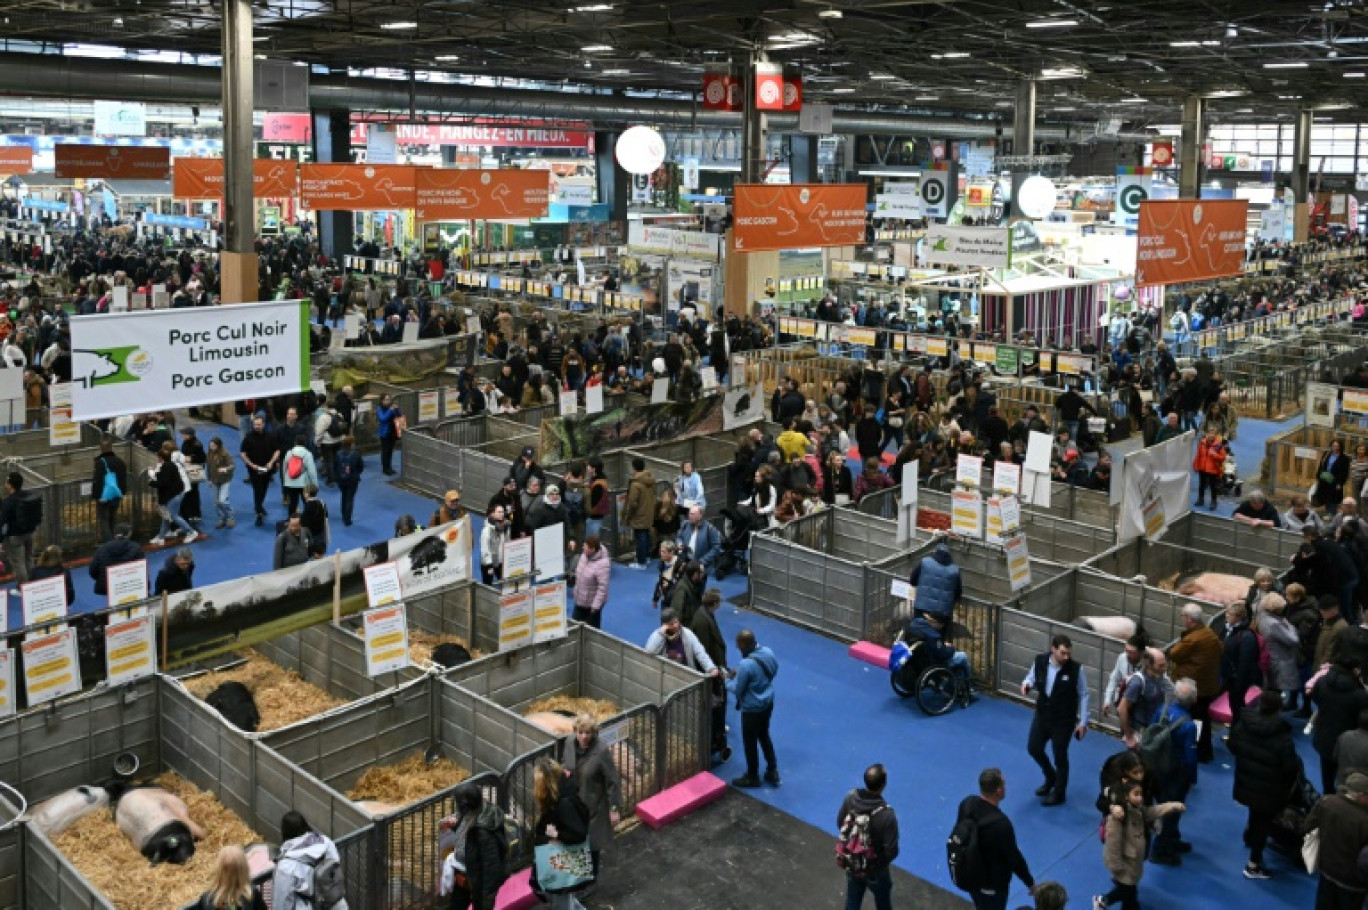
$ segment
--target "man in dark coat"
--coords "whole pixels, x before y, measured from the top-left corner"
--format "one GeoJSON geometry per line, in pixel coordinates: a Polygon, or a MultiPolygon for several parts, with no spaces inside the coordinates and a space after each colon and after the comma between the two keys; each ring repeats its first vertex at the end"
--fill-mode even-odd
{"type": "Polygon", "coordinates": [[[722,602],[722,592],[714,587],[704,592],[700,607],[695,612],[689,627],[716,667],[724,672],[711,680],[712,688],[711,739],[713,752],[722,763],[728,761],[733,753],[726,740],[726,702],[724,681],[727,656],[725,639],[722,634],[715,615],[722,602]]]}
{"type": "Polygon", "coordinates": [[[1262,675],[1258,665],[1259,650],[1256,637],[1251,629],[1247,609],[1243,603],[1233,602],[1226,607],[1226,628],[1221,665],[1221,676],[1225,690],[1228,694],[1232,718],[1232,728],[1240,723],[1244,716],[1242,709],[1245,705],[1248,689],[1261,681],[1262,675]]]}
{"type": "Polygon", "coordinates": [[[192,550],[188,547],[181,547],[165,564],[158,574],[155,583],[153,594],[159,595],[163,593],[173,594],[193,589],[193,572],[195,567],[192,550]]]}
{"type": "Polygon", "coordinates": [[[1292,788],[1301,773],[1301,764],[1293,743],[1291,726],[1281,717],[1281,696],[1277,691],[1262,692],[1257,704],[1246,707],[1239,717],[1239,723],[1232,727],[1228,745],[1235,758],[1233,798],[1248,809],[1248,821],[1244,834],[1245,844],[1249,850],[1249,859],[1243,873],[1246,878],[1259,880],[1271,877],[1263,865],[1263,852],[1275,820],[1287,805],[1292,788]]]}
{"type": "Polygon", "coordinates": [[[94,594],[99,595],[107,595],[106,572],[109,567],[143,559],[142,547],[137,543],[130,540],[131,528],[127,523],[120,523],[114,530],[114,537],[98,547],[89,565],[88,571],[94,582],[94,594]]]}

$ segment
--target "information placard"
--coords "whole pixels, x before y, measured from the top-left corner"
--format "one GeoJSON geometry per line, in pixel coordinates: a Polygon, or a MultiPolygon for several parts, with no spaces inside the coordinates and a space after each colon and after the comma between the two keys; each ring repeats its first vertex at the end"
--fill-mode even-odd
{"type": "Polygon", "coordinates": [[[28,705],[33,706],[80,691],[82,687],[75,629],[67,628],[55,633],[31,639],[20,644],[28,705]]]}
{"type": "Polygon", "coordinates": [[[139,602],[147,599],[149,595],[147,561],[143,559],[111,566],[106,569],[106,581],[108,605],[112,607],[139,602]]]}
{"type": "Polygon", "coordinates": [[[363,572],[369,606],[375,608],[401,601],[403,596],[398,564],[395,560],[366,567],[363,572]]]}
{"type": "Polygon", "coordinates": [[[500,605],[499,640],[499,651],[501,652],[525,646],[533,642],[533,592],[531,588],[518,591],[507,591],[501,596],[500,605]]]}
{"type": "Polygon", "coordinates": [[[563,416],[572,416],[576,413],[578,408],[577,393],[573,390],[562,390],[559,394],[559,413],[563,416]]]}
{"type": "Polygon", "coordinates": [[[1144,523],[1146,539],[1155,540],[1162,536],[1166,527],[1166,516],[1162,497],[1155,495],[1142,505],[1142,515],[1144,523]]]}
{"type": "Polygon", "coordinates": [[[1021,529],[1021,512],[1020,501],[1014,496],[1002,496],[999,501],[999,510],[1003,534],[1009,534],[1021,529]]]}
{"type": "Polygon", "coordinates": [[[650,404],[665,404],[668,400],[669,382],[668,378],[661,377],[653,380],[651,399],[650,404]]]}
{"type": "Polygon", "coordinates": [[[1003,536],[1002,520],[1000,506],[1001,500],[997,497],[991,497],[986,500],[985,542],[992,545],[1001,545],[1003,536]]]}
{"type": "Polygon", "coordinates": [[[598,384],[586,387],[585,394],[585,406],[586,414],[592,414],[601,413],[604,409],[604,392],[602,384],[598,384]]]}
{"type": "Polygon", "coordinates": [[[1031,575],[1027,539],[1023,534],[1009,540],[1004,548],[1006,559],[1010,586],[1013,591],[1019,591],[1031,585],[1031,575]]]}
{"type": "Polygon", "coordinates": [[[67,613],[66,582],[64,576],[60,575],[29,582],[20,585],[25,626],[34,626],[61,620],[67,613]]]}
{"type": "Polygon", "coordinates": [[[410,664],[405,607],[400,602],[392,605],[370,609],[363,614],[364,635],[368,676],[373,677],[405,668],[410,664]]]}
{"type": "Polygon", "coordinates": [[[435,389],[419,391],[418,398],[418,420],[422,423],[436,422],[439,418],[439,391],[435,389]]]}
{"type": "Polygon", "coordinates": [[[15,694],[14,651],[8,648],[0,648],[0,718],[11,716],[16,713],[17,707],[15,694]]]}
{"type": "Polygon", "coordinates": [[[154,674],[157,668],[156,653],[155,627],[151,615],[145,614],[118,622],[110,622],[105,628],[105,645],[108,683],[114,685],[154,674]]]}
{"type": "Polygon", "coordinates": [[[567,617],[567,588],[563,581],[537,585],[534,589],[534,642],[538,643],[565,636],[568,630],[567,617]]]}
{"type": "Polygon", "coordinates": [[[558,523],[537,529],[533,533],[534,549],[534,574],[536,579],[543,580],[561,577],[566,573],[565,554],[564,523],[558,523]]]}
{"type": "Polygon", "coordinates": [[[958,535],[978,539],[983,536],[983,504],[977,492],[957,490],[952,493],[952,532],[958,535]]]}
{"type": "Polygon", "coordinates": [[[981,482],[983,459],[977,456],[961,454],[957,455],[956,473],[956,484],[972,489],[977,489],[981,482]]]}
{"type": "Polygon", "coordinates": [[[81,439],[80,424],[73,419],[72,383],[54,383],[49,388],[50,410],[50,446],[59,446],[79,444],[81,439]]]}
{"type": "MultiPolygon", "coordinates": [[[[453,386],[449,386],[443,390],[444,398],[444,417],[451,417],[458,416],[463,413],[459,398],[459,389],[453,386]]],[[[479,394],[477,391],[471,394],[479,394]]]]}
{"type": "Polygon", "coordinates": [[[1016,496],[1020,494],[1022,469],[1020,465],[1000,460],[994,463],[992,485],[995,492],[1016,496]]]}
{"type": "Polygon", "coordinates": [[[507,541],[504,546],[503,580],[512,581],[529,577],[533,569],[533,538],[525,537],[515,540],[507,541]]]}

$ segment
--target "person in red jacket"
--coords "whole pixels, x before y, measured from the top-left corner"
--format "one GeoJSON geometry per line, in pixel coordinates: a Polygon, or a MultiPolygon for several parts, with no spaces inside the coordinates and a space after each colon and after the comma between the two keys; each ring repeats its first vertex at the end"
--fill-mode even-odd
{"type": "Polygon", "coordinates": [[[1217,507],[1219,485],[1227,452],[1227,446],[1214,428],[1209,428],[1199,444],[1193,463],[1193,469],[1197,472],[1199,484],[1196,505],[1203,506],[1205,491],[1209,489],[1211,496],[1210,509],[1214,511],[1217,507]]]}

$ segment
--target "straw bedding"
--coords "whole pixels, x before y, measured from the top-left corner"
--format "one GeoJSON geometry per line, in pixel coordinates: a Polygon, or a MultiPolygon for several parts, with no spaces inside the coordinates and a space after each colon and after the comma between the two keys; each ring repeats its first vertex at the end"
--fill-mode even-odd
{"type": "Polygon", "coordinates": [[[174,773],[165,773],[155,780],[156,785],[181,798],[186,804],[191,818],[208,833],[198,844],[193,858],[185,865],[162,864],[152,867],[115,824],[113,811],[101,811],[85,817],[52,839],[56,846],[109,902],[119,910],[170,910],[190,904],[213,883],[217,854],[222,847],[230,845],[245,846],[263,840],[234,813],[224,807],[213,795],[203,792],[174,773]]]}
{"type": "Polygon", "coordinates": [[[553,696],[533,702],[524,712],[524,716],[543,712],[566,713],[573,715],[587,713],[601,723],[619,714],[620,707],[608,700],[563,696],[553,696]]]}
{"type": "Polygon", "coordinates": [[[229,670],[212,672],[184,681],[188,691],[202,700],[224,682],[240,682],[251,691],[261,719],[258,732],[275,730],[317,715],[342,705],[344,701],[303,680],[297,672],[284,669],[253,649],[247,649],[238,654],[247,662],[229,670]]]}
{"type": "Polygon", "coordinates": [[[353,801],[367,800],[402,806],[455,786],[471,776],[471,772],[445,757],[441,757],[431,765],[427,763],[422,752],[415,752],[396,764],[369,768],[346,795],[353,801]]]}

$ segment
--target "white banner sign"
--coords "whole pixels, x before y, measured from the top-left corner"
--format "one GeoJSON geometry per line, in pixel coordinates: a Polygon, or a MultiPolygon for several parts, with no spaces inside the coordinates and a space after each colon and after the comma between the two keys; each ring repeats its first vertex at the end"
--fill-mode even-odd
{"type": "Polygon", "coordinates": [[[363,614],[364,634],[368,676],[373,677],[410,666],[406,621],[406,612],[402,603],[368,610],[363,614]]]}
{"type": "Polygon", "coordinates": [[[1009,228],[987,227],[957,227],[933,224],[929,226],[926,257],[930,263],[975,266],[990,268],[1007,268],[1011,261],[1011,234],[1009,228]]]}
{"type": "Polygon", "coordinates": [[[920,175],[919,194],[925,215],[932,217],[946,217],[948,206],[950,173],[946,171],[925,171],[920,175]]]}
{"type": "Polygon", "coordinates": [[[123,415],[129,412],[181,408],[227,401],[295,394],[309,387],[309,301],[277,302],[88,316],[71,321],[74,419],[82,421],[123,415]]]}
{"type": "Polygon", "coordinates": [[[127,620],[109,623],[105,629],[105,645],[109,684],[114,685],[154,674],[156,670],[155,628],[151,615],[144,614],[127,620]]]}
{"type": "Polygon", "coordinates": [[[887,219],[900,219],[913,220],[923,218],[923,208],[920,196],[912,193],[877,194],[875,198],[875,209],[871,217],[876,220],[887,219]]]}
{"type": "Polygon", "coordinates": [[[1138,225],[1139,205],[1150,198],[1152,176],[1148,173],[1144,174],[1118,174],[1117,179],[1116,202],[1112,217],[1113,222],[1131,226],[1138,225]]]}
{"type": "Polygon", "coordinates": [[[564,581],[538,585],[534,589],[534,641],[538,643],[556,638],[564,637],[567,633],[567,589],[564,581]]]}
{"type": "Polygon", "coordinates": [[[133,136],[142,137],[146,135],[146,107],[143,103],[111,101],[93,101],[94,127],[93,131],[96,136],[133,136]]]}

